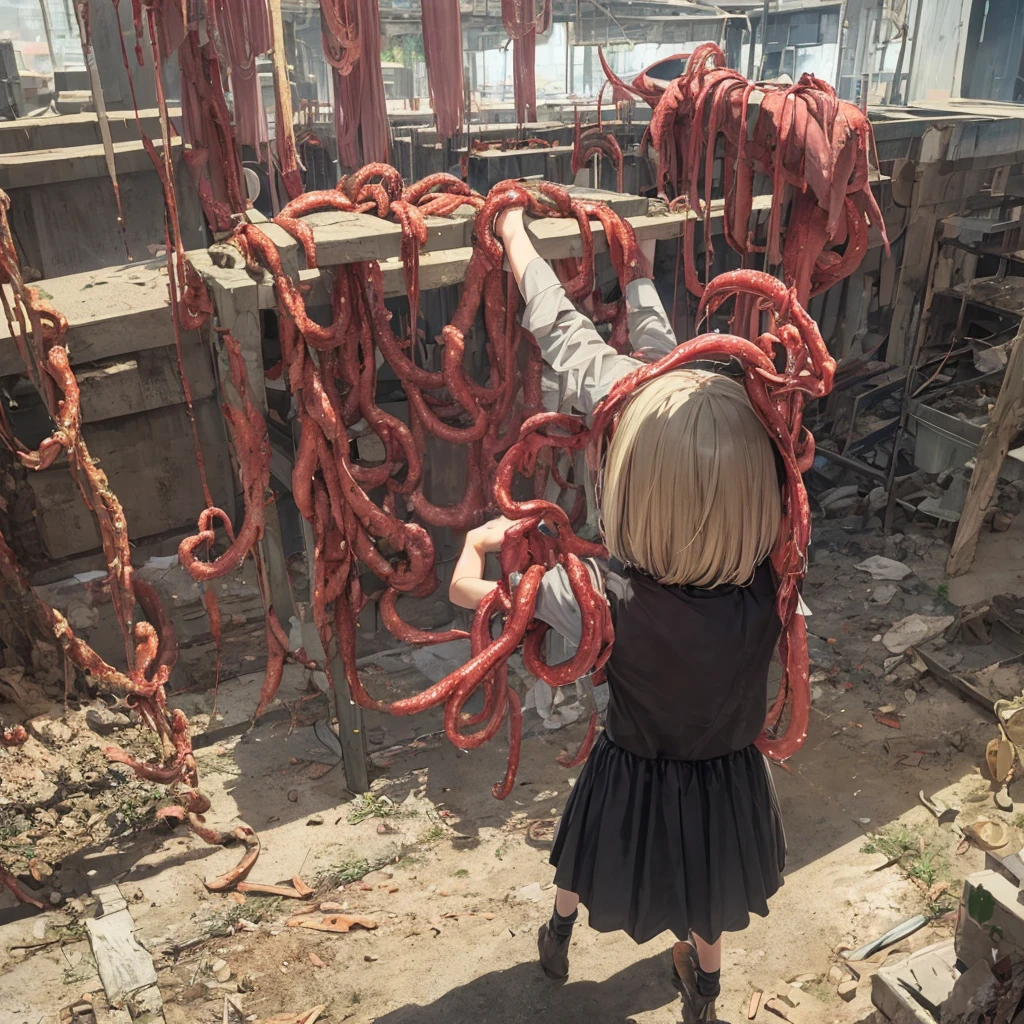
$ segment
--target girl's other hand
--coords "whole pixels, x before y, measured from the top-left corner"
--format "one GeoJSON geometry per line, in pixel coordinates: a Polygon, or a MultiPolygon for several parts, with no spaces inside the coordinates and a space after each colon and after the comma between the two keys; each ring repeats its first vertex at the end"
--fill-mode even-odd
{"type": "Polygon", "coordinates": [[[467,542],[471,542],[478,551],[485,553],[500,551],[507,530],[513,525],[514,521],[502,516],[487,523],[471,531],[467,537],[467,542]]]}

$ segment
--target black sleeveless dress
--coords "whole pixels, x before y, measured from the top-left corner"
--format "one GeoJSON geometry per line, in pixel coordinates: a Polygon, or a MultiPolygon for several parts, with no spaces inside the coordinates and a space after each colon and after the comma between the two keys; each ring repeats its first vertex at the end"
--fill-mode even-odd
{"type": "Polygon", "coordinates": [[[691,930],[708,942],[747,926],[750,914],[767,915],[769,898],[781,885],[787,846],[768,763],[752,744],[762,729],[767,709],[767,675],[780,631],[771,568],[766,560],[749,585],[713,588],[663,586],[634,570],[608,573],[605,584],[617,636],[607,668],[609,695],[606,724],[568,799],[550,857],[558,887],[577,893],[588,910],[590,926],[600,931],[623,930],[640,944],[668,929],[683,940],[691,930]]]}

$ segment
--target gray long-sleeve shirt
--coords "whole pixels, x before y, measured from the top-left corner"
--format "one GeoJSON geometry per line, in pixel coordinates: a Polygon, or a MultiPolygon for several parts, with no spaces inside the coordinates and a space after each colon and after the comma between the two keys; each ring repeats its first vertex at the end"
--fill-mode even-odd
{"type": "MultiPolygon", "coordinates": [[[[602,339],[592,322],[571,303],[552,268],[540,257],[528,264],[521,283],[521,291],[526,304],[521,324],[535,336],[547,366],[554,372],[557,410],[576,408],[588,417],[615,382],[638,367],[638,359],[618,353],[602,339]]],[[[676,347],[677,342],[655,286],[650,279],[636,279],[625,288],[629,341],[634,351],[656,360],[676,347]]],[[[572,645],[578,644],[582,618],[565,571],[559,567],[545,574],[538,595],[534,616],[548,623],[572,645]]],[[[596,564],[590,565],[593,577],[600,579],[596,564]]]]}
{"type": "MultiPolygon", "coordinates": [[[[521,284],[521,291],[526,304],[521,324],[535,336],[545,361],[557,376],[557,409],[576,408],[588,416],[616,381],[637,368],[637,359],[618,353],[602,339],[591,321],[572,304],[551,267],[540,257],[527,265],[521,284]]],[[[670,352],[677,343],[656,288],[650,279],[637,279],[628,285],[625,292],[628,314],[628,333],[632,350],[656,359],[670,352]]]]}

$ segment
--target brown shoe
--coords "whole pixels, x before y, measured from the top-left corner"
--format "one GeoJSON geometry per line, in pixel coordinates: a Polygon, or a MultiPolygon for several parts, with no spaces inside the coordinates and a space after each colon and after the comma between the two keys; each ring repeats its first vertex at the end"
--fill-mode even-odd
{"type": "Polygon", "coordinates": [[[695,948],[688,942],[676,942],[672,951],[676,987],[681,992],[683,1013],[683,1024],[699,1024],[706,1021],[717,1021],[715,1006],[717,994],[709,997],[700,995],[697,984],[697,968],[699,963],[695,948]]]}
{"type": "Polygon", "coordinates": [[[563,981],[567,979],[569,971],[568,951],[571,937],[560,941],[551,928],[550,922],[546,922],[540,928],[538,934],[538,948],[540,964],[546,975],[551,979],[557,981],[563,981]]]}

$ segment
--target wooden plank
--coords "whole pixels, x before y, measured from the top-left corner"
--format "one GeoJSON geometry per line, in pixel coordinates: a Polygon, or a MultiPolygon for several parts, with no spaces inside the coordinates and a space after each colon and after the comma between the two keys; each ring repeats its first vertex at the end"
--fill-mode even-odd
{"type": "MultiPolygon", "coordinates": [[[[265,415],[267,411],[266,384],[262,351],[262,334],[257,284],[243,268],[227,269],[214,266],[207,253],[199,253],[197,269],[211,287],[214,297],[217,319],[222,327],[227,327],[240,344],[246,368],[248,387],[252,402],[265,415]]],[[[271,604],[287,631],[290,619],[296,614],[295,604],[283,549],[279,516],[276,504],[272,502],[265,507],[264,535],[258,546],[263,577],[263,592],[269,595],[271,604]]],[[[222,347],[218,347],[217,355],[222,387],[228,382],[225,354],[222,347]]]]}
{"type": "MultiPolygon", "coordinates": [[[[184,403],[185,399],[175,347],[142,350],[132,358],[121,359],[83,370],[76,374],[80,388],[83,423],[112,419],[184,403]]],[[[194,403],[216,396],[216,383],[211,362],[206,347],[196,343],[195,335],[184,338],[182,349],[182,360],[194,403]]]]}
{"type": "MultiPolygon", "coordinates": [[[[184,405],[176,405],[117,419],[86,424],[83,432],[91,452],[107,474],[112,488],[123,504],[131,538],[146,537],[176,529],[194,529],[197,511],[206,506],[195,458],[193,436],[184,405]]],[[[100,539],[93,516],[86,507],[63,459],[51,469],[28,475],[28,483],[33,491],[41,536],[49,557],[59,559],[100,548],[100,539]]],[[[209,482],[216,503],[233,500],[233,485],[227,446],[206,445],[204,451],[209,482]]],[[[222,415],[215,400],[196,403],[195,414],[202,437],[223,436],[222,415]]]]}
{"type": "Polygon", "coordinates": [[[470,161],[476,160],[489,161],[529,157],[540,157],[563,154],[571,154],[574,148],[571,144],[547,147],[527,148],[508,150],[497,149],[471,152],[470,161]]]}
{"type": "MultiPolygon", "coordinates": [[[[0,122],[0,153],[8,153],[72,147],[101,143],[96,112],[19,119],[15,121],[0,122]]],[[[138,140],[139,134],[133,111],[107,111],[107,119],[112,138],[115,143],[138,140]]],[[[138,111],[144,129],[151,139],[160,136],[159,111],[153,108],[138,111]]],[[[181,118],[180,108],[169,109],[169,115],[175,119],[181,118]]]]}
{"type": "MultiPolygon", "coordinates": [[[[582,256],[582,242],[578,226],[574,220],[549,218],[535,220],[528,223],[527,230],[539,255],[547,260],[582,256]]],[[[679,235],[686,220],[694,215],[683,211],[626,218],[633,227],[638,239],[663,239],[674,238],[679,235]]],[[[598,221],[591,222],[595,253],[608,250],[603,228],[598,221]]],[[[711,220],[721,222],[721,211],[711,220]]]]}
{"type": "MultiPolygon", "coordinates": [[[[157,980],[152,957],[137,941],[134,934],[135,924],[124,900],[114,898],[112,894],[101,902],[103,914],[85,922],[93,955],[107,1000],[114,1008],[120,1008],[128,997],[139,990],[156,985],[157,980]]],[[[117,891],[117,886],[103,887],[117,891]]]]}
{"type": "Polygon", "coordinates": [[[983,519],[994,492],[1000,470],[1011,443],[1024,422],[1024,321],[1022,321],[1007,364],[1001,388],[978,448],[971,480],[946,567],[948,575],[955,576],[965,573],[972,564],[983,519]]]}
{"type": "MultiPolygon", "coordinates": [[[[0,188],[7,190],[107,176],[107,168],[102,144],[0,154],[0,188]]],[[[118,175],[152,170],[152,162],[141,141],[113,142],[114,159],[118,175]]],[[[159,154],[163,144],[160,137],[152,140],[159,154]]],[[[179,149],[182,143],[180,138],[173,138],[172,149],[179,149]]]]}
{"type": "MultiPolygon", "coordinates": [[[[318,263],[324,266],[397,257],[400,253],[401,229],[398,224],[356,213],[331,211],[312,214],[302,219],[312,227],[317,250],[318,263]]],[[[422,253],[460,247],[468,244],[472,223],[466,219],[430,217],[426,219],[428,237],[422,253]]]]}
{"type": "MultiPolygon", "coordinates": [[[[34,284],[42,297],[65,315],[69,323],[67,339],[72,365],[99,360],[174,344],[170,315],[165,261],[153,260],[41,281],[34,284]]],[[[24,373],[24,366],[11,338],[6,318],[0,317],[0,375],[24,373]]],[[[189,335],[184,335],[183,346],[189,342],[189,335]]]]}

